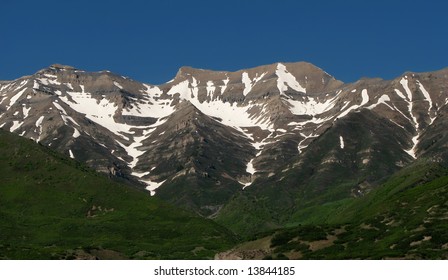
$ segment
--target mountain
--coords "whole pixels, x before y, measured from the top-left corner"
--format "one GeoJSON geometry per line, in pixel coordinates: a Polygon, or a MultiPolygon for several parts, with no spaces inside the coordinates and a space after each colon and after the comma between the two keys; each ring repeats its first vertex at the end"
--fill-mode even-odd
{"type": "Polygon", "coordinates": [[[150,196],[148,192],[129,187],[115,182],[80,163],[25,138],[0,130],[0,171],[2,178],[0,185],[0,259],[210,259],[215,254],[235,244],[238,239],[226,229],[211,221],[172,206],[156,198],[150,196]]]}
{"type": "Polygon", "coordinates": [[[221,259],[448,259],[447,213],[448,177],[448,169],[436,163],[426,162],[418,162],[406,167],[392,175],[383,185],[370,193],[360,198],[353,197],[337,203],[331,203],[317,206],[301,213],[300,224],[290,224],[284,228],[262,233],[228,251],[217,254],[214,258],[221,259]]]}
{"type": "Polygon", "coordinates": [[[0,127],[52,148],[116,179],[149,191],[159,197],[204,216],[213,218],[241,234],[283,226],[301,216],[301,212],[321,204],[337,202],[352,197],[362,197],[377,188],[392,174],[422,159],[442,164],[447,162],[446,120],[448,97],[448,69],[427,73],[406,73],[393,80],[365,79],[346,85],[311,63],[278,63],[234,72],[214,71],[182,67],[171,82],[159,86],[145,84],[107,71],[92,73],[61,65],[53,65],[30,76],[0,83],[0,127]]]}

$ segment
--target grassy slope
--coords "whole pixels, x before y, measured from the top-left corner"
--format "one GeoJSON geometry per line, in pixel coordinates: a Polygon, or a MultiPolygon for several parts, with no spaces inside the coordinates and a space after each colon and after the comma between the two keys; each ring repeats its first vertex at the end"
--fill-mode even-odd
{"type": "Polygon", "coordinates": [[[266,254],[266,258],[285,258],[338,259],[371,258],[375,259],[388,258],[408,258],[429,259],[448,258],[448,186],[448,170],[437,165],[420,162],[398,172],[393,176],[381,187],[362,198],[356,199],[348,199],[307,209],[297,212],[288,228],[258,235],[265,240],[269,235],[271,239],[271,251],[266,254]]]}
{"type": "Polygon", "coordinates": [[[192,259],[211,258],[218,251],[224,250],[235,244],[235,237],[224,228],[211,221],[200,218],[151,197],[145,192],[115,183],[104,176],[31,141],[0,130],[0,258],[27,259],[71,258],[82,257],[119,258],[192,259]]]}

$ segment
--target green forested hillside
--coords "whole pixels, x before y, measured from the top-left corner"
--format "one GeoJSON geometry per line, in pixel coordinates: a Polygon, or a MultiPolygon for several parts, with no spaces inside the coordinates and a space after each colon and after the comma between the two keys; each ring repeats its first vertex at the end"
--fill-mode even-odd
{"type": "Polygon", "coordinates": [[[69,259],[73,258],[166,259],[197,259],[212,258],[215,253],[229,248],[236,243],[235,236],[223,227],[213,222],[178,209],[150,196],[145,192],[111,181],[107,177],[31,141],[1,130],[0,132],[0,259],[69,259]]]}
{"type": "Polygon", "coordinates": [[[292,216],[290,223],[286,228],[274,230],[260,235],[253,241],[248,242],[234,249],[231,254],[247,255],[247,250],[255,250],[254,244],[260,244],[260,240],[264,240],[265,247],[262,252],[265,258],[320,259],[376,259],[391,258],[424,259],[448,259],[448,170],[436,164],[426,162],[423,160],[398,172],[393,176],[382,186],[363,197],[343,200],[337,202],[319,205],[298,211],[292,216]]]}

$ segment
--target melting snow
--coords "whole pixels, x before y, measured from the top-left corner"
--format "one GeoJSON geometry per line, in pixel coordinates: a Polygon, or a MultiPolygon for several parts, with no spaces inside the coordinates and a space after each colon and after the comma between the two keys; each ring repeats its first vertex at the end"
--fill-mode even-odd
{"type": "Polygon", "coordinates": [[[208,81],[207,84],[207,88],[206,86],[208,96],[211,96],[215,91],[216,87],[214,85],[213,81],[208,81]]]}
{"type": "Polygon", "coordinates": [[[245,87],[243,91],[243,95],[246,96],[252,89],[254,85],[264,77],[267,73],[267,72],[264,73],[259,76],[258,77],[258,72],[253,80],[251,79],[250,78],[247,72],[243,72],[242,77],[242,82],[244,83],[245,87]]]}
{"type": "Polygon", "coordinates": [[[369,96],[367,92],[367,89],[363,89],[362,92],[362,102],[360,106],[363,106],[369,102],[369,96]]]}
{"type": "Polygon", "coordinates": [[[385,95],[383,95],[378,99],[377,103],[371,105],[365,108],[372,110],[370,109],[374,109],[376,107],[381,104],[384,104],[393,110],[395,109],[390,106],[390,105],[386,103],[386,101],[390,101],[390,100],[389,96],[384,94],[385,95]]]}
{"type": "Polygon", "coordinates": [[[13,124],[11,128],[10,127],[10,132],[13,132],[22,126],[24,122],[17,121],[13,121],[13,124]]]}
{"type": "Polygon", "coordinates": [[[114,85],[120,89],[124,89],[123,88],[118,82],[114,81],[114,83],[113,81],[114,85]]]}
{"type": "Polygon", "coordinates": [[[296,115],[305,115],[303,114],[314,115],[321,114],[332,109],[335,105],[335,102],[337,98],[337,96],[333,97],[333,98],[328,100],[323,103],[320,103],[315,99],[311,97],[307,97],[307,101],[303,101],[293,100],[291,99],[285,100],[290,106],[290,112],[296,115]]]}
{"type": "Polygon", "coordinates": [[[396,89],[395,90],[396,94],[403,99],[406,100],[406,98],[400,90],[396,89]]]}
{"type": "Polygon", "coordinates": [[[22,95],[26,90],[28,88],[24,88],[11,98],[10,101],[9,106],[7,106],[6,111],[8,111],[16,102],[22,95]]]}
{"type": "Polygon", "coordinates": [[[40,78],[36,79],[39,80],[42,84],[47,85],[51,84],[54,85],[61,85],[61,83],[57,81],[46,78],[40,78]]]}
{"type": "Polygon", "coordinates": [[[224,84],[224,86],[221,86],[221,93],[224,93],[230,80],[228,76],[227,79],[223,80],[222,80],[224,84]]]}
{"type": "Polygon", "coordinates": [[[40,116],[42,117],[38,117],[40,118],[36,121],[35,126],[37,127],[41,126],[42,122],[44,118],[44,116],[40,116]]]}
{"type": "Polygon", "coordinates": [[[408,83],[407,77],[406,76],[400,80],[400,83],[403,87],[404,88],[408,98],[408,109],[411,116],[412,117],[416,132],[417,135],[416,135],[412,138],[413,146],[410,150],[405,150],[406,154],[407,153],[414,158],[416,158],[415,151],[416,151],[416,147],[418,143],[419,134],[419,124],[416,117],[413,113],[413,99],[412,94],[409,88],[408,83]]]}
{"type": "Polygon", "coordinates": [[[23,117],[24,119],[28,117],[29,113],[29,112],[31,109],[31,107],[27,108],[26,109],[26,104],[23,104],[23,108],[22,106],[23,112],[23,117]]]}
{"type": "Polygon", "coordinates": [[[78,138],[81,134],[80,133],[76,128],[73,128],[74,130],[73,136],[74,138],[78,138]]]}
{"type": "Polygon", "coordinates": [[[34,80],[33,89],[39,89],[39,85],[36,80],[34,80]]]}
{"type": "Polygon", "coordinates": [[[64,108],[59,104],[55,102],[53,102],[53,104],[61,113],[61,117],[66,125],[69,125],[68,120],[70,120],[70,121],[78,126],[80,125],[72,118],[73,117],[68,116],[64,108]]]}
{"type": "Polygon", "coordinates": [[[76,159],[75,158],[72,151],[70,150],[69,149],[69,154],[72,159],[76,159]]]}
{"type": "Polygon", "coordinates": [[[342,136],[339,136],[340,144],[340,148],[343,149],[344,149],[344,140],[342,136]]]}
{"type": "Polygon", "coordinates": [[[287,71],[286,66],[280,63],[277,66],[276,75],[278,76],[277,85],[278,89],[281,94],[288,89],[288,86],[294,90],[299,92],[303,92],[306,93],[306,89],[300,85],[300,84],[292,74],[287,71]]]}
{"type": "Polygon", "coordinates": [[[430,95],[424,87],[419,81],[417,81],[420,91],[422,92],[425,98],[429,104],[428,113],[429,118],[430,116],[430,125],[432,124],[435,118],[436,117],[431,117],[431,110],[433,106],[432,100],[430,95]]]}
{"type": "Polygon", "coordinates": [[[146,184],[147,184],[146,190],[150,191],[151,195],[153,195],[155,194],[155,190],[161,186],[166,180],[162,181],[158,183],[153,181],[147,180],[139,180],[142,182],[146,184]]]}
{"type": "Polygon", "coordinates": [[[256,170],[254,169],[253,162],[254,159],[251,159],[247,165],[246,170],[246,172],[251,174],[252,175],[256,173],[256,170]]]}
{"type": "Polygon", "coordinates": [[[339,115],[338,114],[337,118],[341,118],[345,116],[351,112],[353,110],[355,110],[363,106],[369,102],[369,97],[366,89],[363,89],[361,94],[362,96],[362,101],[360,105],[353,105],[344,111],[339,115]]]}
{"type": "Polygon", "coordinates": [[[248,73],[246,72],[245,71],[242,75],[242,82],[243,82],[245,86],[243,91],[243,95],[245,96],[251,91],[252,87],[252,81],[249,77],[248,73]]]}

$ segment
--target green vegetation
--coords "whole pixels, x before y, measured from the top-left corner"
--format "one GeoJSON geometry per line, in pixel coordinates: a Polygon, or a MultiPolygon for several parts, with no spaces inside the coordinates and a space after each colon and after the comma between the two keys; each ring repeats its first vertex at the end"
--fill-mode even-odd
{"type": "MultiPolygon", "coordinates": [[[[264,198],[255,192],[246,192],[231,201],[240,212],[227,212],[225,207],[217,221],[234,229],[249,241],[236,246],[238,238],[226,228],[214,222],[167,204],[143,191],[119,184],[75,161],[60,155],[31,141],[0,130],[0,259],[71,259],[75,258],[126,259],[212,259],[217,252],[222,252],[234,247],[233,251],[256,251],[265,259],[382,259],[386,258],[429,259],[448,259],[448,169],[439,165],[423,159],[397,172],[380,186],[360,197],[342,197],[331,200],[317,196],[305,203],[303,197],[295,198],[286,191],[278,192],[279,185],[265,189],[263,195],[271,195],[286,205],[273,211],[269,204],[273,200],[264,198]],[[288,207],[294,203],[302,203],[294,207],[288,207]]],[[[340,183],[340,190],[348,189],[346,181],[340,183]]],[[[332,192],[326,192],[326,198],[332,192]]]]}
{"type": "Polygon", "coordinates": [[[236,237],[223,227],[213,222],[176,208],[151,196],[146,192],[116,183],[77,162],[56,153],[31,141],[0,130],[0,242],[0,259],[70,259],[74,258],[163,259],[212,259],[216,252],[226,250],[236,243],[236,237]]]}
{"type": "Polygon", "coordinates": [[[380,259],[389,258],[412,259],[448,259],[448,253],[448,197],[448,170],[436,164],[422,160],[398,172],[383,185],[362,198],[353,198],[297,211],[286,228],[265,233],[263,237],[271,236],[271,252],[264,257],[270,259],[294,258],[307,259],[380,259]]]}

